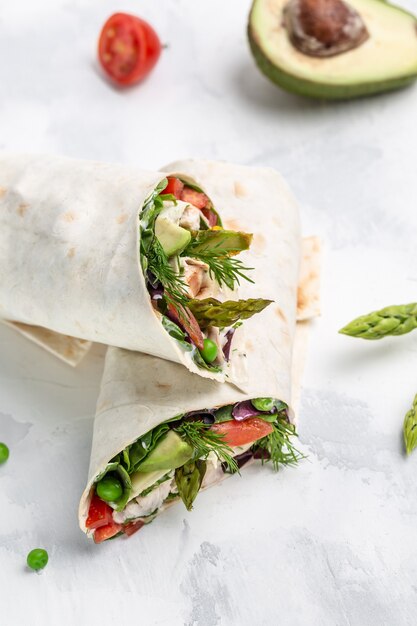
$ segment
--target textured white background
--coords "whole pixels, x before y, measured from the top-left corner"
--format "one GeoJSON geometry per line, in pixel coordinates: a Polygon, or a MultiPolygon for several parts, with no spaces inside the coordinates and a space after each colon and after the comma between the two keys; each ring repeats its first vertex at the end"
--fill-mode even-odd
{"type": "MultiPolygon", "coordinates": [[[[417,334],[373,344],[337,336],[337,329],[355,315],[387,304],[416,300],[417,279],[416,238],[417,216],[417,88],[368,100],[330,105],[304,101],[281,92],[259,74],[250,58],[245,33],[249,0],[144,0],[140,2],[108,0],[2,0],[0,10],[0,149],[60,153],[80,157],[136,163],[150,169],[182,157],[207,157],[275,167],[285,175],[303,207],[304,232],[321,234],[326,246],[323,279],[323,317],[313,325],[300,417],[300,444],[310,458],[297,469],[287,469],[276,475],[265,469],[250,468],[243,479],[235,478],[200,496],[192,515],[177,506],[132,539],[95,547],[78,531],[76,509],[87,471],[93,415],[103,361],[103,349],[98,346],[77,371],[73,371],[5,328],[0,328],[0,438],[11,446],[10,462],[0,468],[0,622],[6,626],[56,626],[124,624],[207,626],[227,625],[338,626],[407,626],[415,623],[417,607],[417,454],[406,461],[401,451],[401,421],[417,389],[417,334]],[[150,20],[168,46],[149,81],[130,91],[117,91],[101,78],[95,60],[95,41],[103,21],[115,10],[131,10],[150,20]],[[51,562],[40,576],[25,569],[26,552],[38,545],[48,548],[51,562]]],[[[407,6],[417,11],[417,0],[407,6]]]]}

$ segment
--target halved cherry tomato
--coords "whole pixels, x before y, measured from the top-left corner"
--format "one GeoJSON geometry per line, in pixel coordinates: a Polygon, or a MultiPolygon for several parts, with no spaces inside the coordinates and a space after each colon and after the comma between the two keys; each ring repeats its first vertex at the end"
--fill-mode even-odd
{"type": "Polygon", "coordinates": [[[86,528],[91,529],[96,529],[106,525],[112,522],[112,508],[108,504],[103,501],[95,494],[94,494],[91,501],[86,522],[86,528]]]}
{"type": "Polygon", "coordinates": [[[206,208],[209,202],[209,199],[206,194],[197,191],[188,187],[184,187],[183,191],[182,191],[180,199],[185,202],[187,202],[191,204],[197,208],[202,209],[206,208]]]}
{"type": "Polygon", "coordinates": [[[186,308],[180,305],[173,305],[170,301],[168,304],[168,310],[170,314],[178,324],[189,336],[191,340],[198,349],[202,350],[204,347],[204,337],[200,327],[194,315],[186,308]]]}
{"type": "Polygon", "coordinates": [[[203,192],[199,192],[188,187],[184,187],[184,188],[179,199],[183,200],[184,202],[188,202],[194,206],[200,209],[203,214],[208,221],[210,227],[216,226],[217,222],[217,216],[215,212],[211,210],[209,198],[203,192]]]}
{"type": "Polygon", "coordinates": [[[168,177],[168,183],[167,187],[163,190],[162,194],[170,194],[174,195],[177,199],[181,199],[181,195],[184,188],[184,183],[179,179],[175,177],[168,177]]]}
{"type": "Polygon", "coordinates": [[[112,522],[95,530],[93,538],[95,543],[100,543],[114,536],[119,533],[122,529],[122,525],[116,523],[112,521],[112,522]]]}
{"type": "Polygon", "coordinates": [[[212,425],[211,430],[224,436],[224,442],[230,446],[239,446],[251,443],[270,434],[273,430],[273,425],[259,418],[255,417],[241,421],[233,420],[212,425]]]}
{"type": "Polygon", "coordinates": [[[200,210],[206,218],[209,224],[210,228],[211,228],[216,225],[217,225],[217,221],[218,219],[216,213],[214,213],[214,211],[209,208],[204,208],[200,210]]]}
{"type": "Polygon", "coordinates": [[[98,49],[99,60],[104,70],[113,81],[120,85],[131,85],[143,79],[153,68],[157,62],[161,52],[161,43],[154,29],[145,21],[135,16],[123,13],[116,13],[109,18],[104,25],[99,38],[98,49]]]}
{"type": "Polygon", "coordinates": [[[141,520],[137,520],[139,521],[131,522],[123,526],[123,531],[127,536],[131,536],[132,535],[143,527],[146,523],[141,520]]]}

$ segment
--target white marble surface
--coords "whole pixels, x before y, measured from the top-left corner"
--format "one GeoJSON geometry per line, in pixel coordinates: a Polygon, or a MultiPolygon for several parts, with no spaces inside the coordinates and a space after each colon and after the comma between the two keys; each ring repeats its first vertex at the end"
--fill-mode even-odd
{"type": "MultiPolygon", "coordinates": [[[[73,156],[137,163],[151,169],[183,156],[206,157],[277,167],[286,177],[302,203],[304,232],[321,234],[326,247],[323,281],[323,317],[315,323],[310,345],[300,416],[300,440],[309,457],[299,468],[275,473],[251,467],[242,480],[235,478],[201,496],[192,515],[177,506],[132,539],[95,547],[78,531],[76,509],[87,471],[93,412],[103,363],[103,350],[98,346],[77,371],[70,369],[5,328],[0,328],[0,439],[11,445],[10,461],[0,469],[0,622],[8,626],[124,624],[207,626],[299,626],[409,626],[417,620],[417,455],[406,460],[401,451],[401,421],[417,389],[417,335],[371,344],[337,336],[337,329],[355,315],[386,304],[416,300],[417,264],[415,249],[417,181],[417,88],[363,101],[330,105],[307,102],[282,93],[260,75],[251,60],[244,35],[249,0],[214,0],[204,3],[191,0],[127,0],[121,5],[113,0],[16,0],[2,3],[0,14],[0,149],[64,153],[73,156]],[[94,58],[96,36],[107,15],[119,9],[134,11],[150,19],[168,46],[153,76],[139,88],[123,92],[111,88],[99,75],[94,58]],[[48,548],[51,562],[40,576],[25,569],[26,552],[38,545],[48,548]]],[[[407,5],[417,11],[417,0],[407,5]]]]}

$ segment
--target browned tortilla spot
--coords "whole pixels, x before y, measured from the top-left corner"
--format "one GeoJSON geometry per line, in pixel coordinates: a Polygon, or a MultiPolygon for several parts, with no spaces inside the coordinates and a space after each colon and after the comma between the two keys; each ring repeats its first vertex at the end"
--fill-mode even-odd
{"type": "Polygon", "coordinates": [[[306,297],[305,291],[304,290],[303,285],[298,286],[297,295],[297,307],[299,311],[301,311],[306,307],[308,303],[306,297]]]}
{"type": "Polygon", "coordinates": [[[67,222],[73,222],[76,218],[75,214],[73,212],[69,211],[62,215],[63,220],[67,222]]]}
{"type": "Polygon", "coordinates": [[[239,231],[242,229],[241,228],[237,220],[231,219],[232,220],[227,220],[224,225],[226,229],[237,231],[239,231]]]}
{"type": "Polygon", "coordinates": [[[265,247],[265,238],[262,234],[258,233],[257,233],[255,234],[254,234],[251,246],[251,250],[257,253],[260,253],[264,251],[265,247]]]}
{"type": "Polygon", "coordinates": [[[72,258],[75,256],[75,247],[73,247],[69,249],[67,253],[67,257],[72,258]]]}
{"type": "Polygon", "coordinates": [[[7,190],[7,189],[0,186],[0,198],[1,198],[6,194],[7,190]]]}
{"type": "Polygon", "coordinates": [[[127,220],[128,216],[126,213],[124,213],[117,216],[116,221],[118,224],[122,224],[123,223],[127,220]]]}
{"type": "Polygon", "coordinates": [[[162,390],[169,391],[172,387],[172,385],[168,383],[163,383],[157,382],[156,385],[156,387],[162,390]]]}
{"type": "Polygon", "coordinates": [[[25,215],[30,204],[22,203],[18,206],[17,211],[17,212],[22,218],[25,215]]]}
{"type": "Polygon", "coordinates": [[[246,196],[247,194],[247,192],[245,188],[240,182],[236,181],[235,180],[234,187],[234,193],[237,198],[242,198],[246,196]]]}
{"type": "Polygon", "coordinates": [[[279,306],[275,308],[275,312],[278,317],[284,322],[288,321],[287,320],[285,315],[282,309],[279,306]]]}

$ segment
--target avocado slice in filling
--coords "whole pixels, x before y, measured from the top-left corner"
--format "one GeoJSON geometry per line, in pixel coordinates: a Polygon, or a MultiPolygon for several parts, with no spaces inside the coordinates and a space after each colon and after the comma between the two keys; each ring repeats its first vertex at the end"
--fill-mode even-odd
{"type": "Polygon", "coordinates": [[[168,258],[176,254],[180,254],[187,246],[191,240],[191,233],[187,230],[170,221],[166,217],[160,216],[156,219],[155,226],[155,234],[168,258]]]}
{"type": "Polygon", "coordinates": [[[183,465],[192,458],[194,451],[193,447],[171,429],[139,466],[138,471],[143,472],[154,472],[158,470],[173,470],[183,465]]]}
{"type": "Polygon", "coordinates": [[[252,52],[261,71],[279,86],[291,92],[315,98],[340,99],[369,95],[402,87],[412,82],[417,76],[417,18],[407,11],[380,0],[280,0],[254,0],[249,19],[248,35],[252,52]]]}

